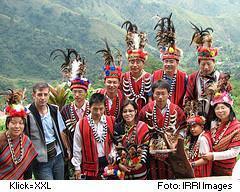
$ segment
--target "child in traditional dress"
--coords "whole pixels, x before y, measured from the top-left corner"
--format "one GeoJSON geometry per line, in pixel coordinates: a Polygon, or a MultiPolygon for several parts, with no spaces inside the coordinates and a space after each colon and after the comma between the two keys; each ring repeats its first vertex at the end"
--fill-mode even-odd
{"type": "Polygon", "coordinates": [[[202,159],[202,155],[207,153],[208,152],[212,151],[212,145],[211,138],[209,132],[204,130],[205,118],[202,116],[192,116],[187,119],[187,123],[189,128],[189,135],[190,135],[187,140],[187,144],[186,148],[187,148],[189,160],[191,163],[193,170],[194,168],[194,173],[195,177],[206,177],[210,176],[211,172],[212,162],[207,160],[202,159]]]}

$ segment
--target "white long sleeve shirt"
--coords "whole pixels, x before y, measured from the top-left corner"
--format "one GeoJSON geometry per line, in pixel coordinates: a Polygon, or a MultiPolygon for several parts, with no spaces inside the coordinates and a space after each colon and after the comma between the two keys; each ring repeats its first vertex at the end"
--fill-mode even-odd
{"type": "Polygon", "coordinates": [[[199,139],[198,137],[200,143],[199,148],[199,156],[200,158],[202,154],[206,154],[206,153],[210,152],[210,148],[207,138],[201,135],[205,132],[203,132],[199,135],[199,139]]]}
{"type": "MultiPolygon", "coordinates": [[[[227,150],[219,152],[213,152],[213,160],[221,160],[230,159],[236,157],[237,157],[237,156],[240,152],[240,146],[236,146],[236,147],[231,148],[227,150]]],[[[217,122],[216,121],[212,121],[211,123],[211,127],[215,127],[217,122]]]]}
{"type": "Polygon", "coordinates": [[[213,160],[221,160],[230,159],[236,157],[237,157],[238,153],[239,155],[240,150],[240,146],[236,146],[236,147],[231,148],[225,151],[219,152],[213,152],[213,160]]]}
{"type": "Polygon", "coordinates": [[[240,180],[240,160],[238,160],[233,169],[232,174],[232,179],[235,179],[240,180]]]}

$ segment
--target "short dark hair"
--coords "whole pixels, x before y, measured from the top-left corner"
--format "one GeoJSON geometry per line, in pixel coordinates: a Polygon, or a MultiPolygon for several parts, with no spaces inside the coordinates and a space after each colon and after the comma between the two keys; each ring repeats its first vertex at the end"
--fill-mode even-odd
{"type": "MultiPolygon", "coordinates": [[[[11,121],[13,117],[8,116],[6,119],[5,123],[6,129],[7,131],[8,129],[8,127],[7,127],[10,122],[11,121]]],[[[22,117],[21,118],[23,119],[24,125],[24,130],[26,127],[27,123],[26,118],[22,117]]]]}
{"type": "Polygon", "coordinates": [[[50,89],[49,85],[47,83],[43,82],[39,82],[33,85],[33,93],[36,93],[37,90],[41,90],[46,88],[50,89]]]}
{"type": "Polygon", "coordinates": [[[160,80],[159,80],[156,82],[152,84],[152,93],[154,93],[154,90],[158,88],[159,89],[167,89],[168,93],[170,92],[170,84],[168,83],[169,82],[163,79],[162,79],[160,80]]]}
{"type": "Polygon", "coordinates": [[[96,93],[92,94],[92,95],[89,100],[89,104],[90,108],[94,103],[103,103],[104,105],[105,100],[105,96],[103,94],[99,93],[96,93]]]}

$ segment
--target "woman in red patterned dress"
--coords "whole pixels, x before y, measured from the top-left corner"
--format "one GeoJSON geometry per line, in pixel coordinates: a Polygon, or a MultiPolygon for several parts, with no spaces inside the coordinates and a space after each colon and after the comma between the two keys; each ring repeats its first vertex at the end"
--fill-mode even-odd
{"type": "Polygon", "coordinates": [[[202,156],[204,159],[213,161],[212,174],[214,176],[232,176],[232,170],[236,163],[236,158],[240,151],[240,124],[236,117],[234,112],[232,108],[233,102],[230,96],[227,92],[222,92],[224,93],[219,93],[215,94],[211,104],[213,105],[214,111],[213,117],[211,123],[211,128],[210,128],[213,145],[213,152],[210,152],[202,156]]]}
{"type": "Polygon", "coordinates": [[[24,128],[26,124],[26,112],[23,106],[18,104],[19,105],[13,105],[7,106],[6,111],[7,116],[6,123],[6,131],[0,133],[0,180],[16,180],[29,179],[31,178],[31,174],[26,177],[26,173],[31,164],[33,160],[37,155],[33,145],[29,138],[23,132],[24,128]]]}

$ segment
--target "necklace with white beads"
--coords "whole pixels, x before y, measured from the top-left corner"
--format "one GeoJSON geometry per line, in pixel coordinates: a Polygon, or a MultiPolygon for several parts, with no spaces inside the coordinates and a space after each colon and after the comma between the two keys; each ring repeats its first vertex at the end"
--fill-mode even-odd
{"type": "MultiPolygon", "coordinates": [[[[171,82],[171,85],[169,93],[168,99],[171,100],[172,95],[175,90],[176,82],[176,74],[175,72],[171,82]]],[[[163,75],[163,79],[166,80],[166,74],[164,71],[163,75]]]]}
{"type": "MultiPolygon", "coordinates": [[[[119,105],[121,104],[119,104],[120,102],[117,94],[116,99],[116,108],[114,112],[114,117],[117,118],[119,113],[120,113],[120,109],[119,105]]],[[[108,108],[108,103],[106,99],[105,103],[105,107],[106,115],[111,116],[110,112],[108,108]]]]}
{"type": "Polygon", "coordinates": [[[169,119],[170,110],[170,106],[167,102],[167,108],[165,117],[164,122],[164,124],[162,128],[159,128],[157,124],[157,117],[156,112],[157,114],[157,108],[156,101],[154,101],[153,112],[153,126],[156,128],[161,129],[159,130],[164,131],[166,129],[169,119]]]}
{"type": "Polygon", "coordinates": [[[12,140],[9,134],[6,132],[6,135],[9,147],[10,147],[10,151],[12,159],[15,165],[19,164],[22,160],[23,159],[23,155],[24,151],[23,147],[22,134],[20,136],[20,154],[18,158],[16,157],[13,144],[12,140]]]}
{"type": "Polygon", "coordinates": [[[103,143],[105,141],[107,133],[107,125],[106,121],[104,122],[102,135],[100,136],[98,133],[93,120],[89,115],[87,117],[89,125],[93,132],[93,135],[97,142],[99,143],[103,143]]]}
{"type": "Polygon", "coordinates": [[[229,127],[231,122],[229,121],[227,125],[225,125],[225,127],[221,132],[221,133],[218,138],[216,138],[216,134],[217,130],[219,127],[219,125],[215,126],[216,127],[211,128],[211,132],[214,146],[215,145],[217,145],[222,138],[229,127]]]}

